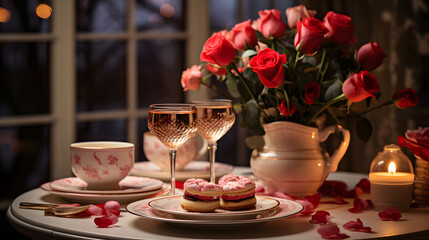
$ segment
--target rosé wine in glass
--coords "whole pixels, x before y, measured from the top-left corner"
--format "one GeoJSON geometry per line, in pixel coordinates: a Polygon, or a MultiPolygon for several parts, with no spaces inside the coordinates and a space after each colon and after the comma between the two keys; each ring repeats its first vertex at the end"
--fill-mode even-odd
{"type": "Polygon", "coordinates": [[[235,122],[235,116],[232,105],[230,100],[222,99],[212,99],[214,100],[194,101],[190,102],[195,106],[197,118],[197,132],[204,138],[208,141],[208,145],[210,164],[210,181],[214,183],[215,181],[215,152],[217,148],[217,141],[226,134],[235,122]]]}
{"type": "Polygon", "coordinates": [[[165,146],[169,147],[171,179],[171,195],[175,195],[175,168],[176,152],[178,148],[194,135],[197,129],[196,120],[196,112],[194,107],[189,104],[178,104],[173,103],[169,104],[152,104],[149,108],[148,125],[149,129],[165,146]]]}

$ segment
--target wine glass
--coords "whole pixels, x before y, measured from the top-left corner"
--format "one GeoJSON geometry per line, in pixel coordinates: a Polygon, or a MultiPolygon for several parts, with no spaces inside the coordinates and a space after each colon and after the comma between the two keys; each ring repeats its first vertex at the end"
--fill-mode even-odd
{"type": "Polygon", "coordinates": [[[153,104],[149,106],[148,127],[151,132],[166,146],[169,148],[171,179],[171,190],[170,195],[175,195],[175,173],[176,153],[177,149],[191,137],[194,135],[197,129],[196,122],[196,112],[194,107],[190,104],[167,103],[165,104],[153,104]]]}
{"type": "Polygon", "coordinates": [[[197,115],[197,131],[202,137],[208,141],[208,145],[210,164],[210,181],[215,183],[215,154],[217,147],[217,141],[231,128],[235,121],[235,115],[232,107],[231,100],[221,99],[212,99],[214,100],[193,101],[191,102],[195,107],[197,115]]]}

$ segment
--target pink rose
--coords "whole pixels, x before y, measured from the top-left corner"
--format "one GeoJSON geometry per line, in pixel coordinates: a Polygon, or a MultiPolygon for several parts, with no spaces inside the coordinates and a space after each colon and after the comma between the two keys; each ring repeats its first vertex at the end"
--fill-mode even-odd
{"type": "Polygon", "coordinates": [[[305,86],[304,101],[304,102],[309,105],[313,104],[319,97],[320,95],[320,86],[318,83],[314,82],[311,83],[307,83],[305,86]]]}
{"type": "Polygon", "coordinates": [[[300,6],[291,7],[287,8],[286,11],[287,19],[289,28],[294,29],[292,28],[296,28],[297,24],[298,21],[301,20],[308,18],[313,17],[316,15],[317,11],[313,10],[307,10],[307,9],[305,5],[298,5],[300,6]]]}
{"type": "Polygon", "coordinates": [[[278,107],[283,116],[288,116],[294,113],[296,109],[294,105],[293,106],[292,102],[289,102],[289,109],[288,111],[287,104],[286,100],[283,100],[278,107]]]}
{"type": "Polygon", "coordinates": [[[295,35],[294,44],[297,50],[301,44],[301,47],[300,51],[305,54],[312,54],[317,51],[323,42],[325,37],[324,37],[328,30],[321,21],[313,17],[307,18],[301,21],[298,21],[297,26],[297,34],[295,35]]]}
{"type": "Polygon", "coordinates": [[[214,66],[210,64],[207,64],[205,68],[214,74],[220,76],[227,74],[227,70],[224,68],[219,68],[214,66]]]}
{"type": "Polygon", "coordinates": [[[331,39],[335,44],[343,45],[346,44],[351,45],[357,40],[353,36],[354,31],[354,27],[351,22],[351,18],[345,15],[339,14],[329,11],[324,18],[324,25],[328,28],[329,32],[326,34],[325,38],[331,39]]]}
{"type": "Polygon", "coordinates": [[[196,65],[194,65],[190,68],[189,68],[182,72],[181,82],[182,88],[183,86],[184,91],[190,90],[194,90],[198,89],[201,81],[202,75],[202,74],[199,67],[196,65]]]}
{"type": "Polygon", "coordinates": [[[399,108],[405,108],[413,106],[416,106],[418,101],[418,97],[415,90],[412,88],[408,88],[406,89],[400,90],[395,93],[394,94],[392,98],[395,102],[395,105],[399,108]]]}
{"type": "Polygon", "coordinates": [[[284,23],[282,22],[281,17],[281,13],[279,10],[275,9],[270,9],[272,10],[266,10],[260,11],[258,12],[260,17],[260,24],[259,28],[261,33],[267,38],[273,37],[276,38],[281,38],[285,32],[286,27],[284,23]]]}
{"type": "Polygon", "coordinates": [[[255,33],[255,29],[253,29],[251,25],[251,21],[249,18],[249,20],[236,24],[231,30],[228,35],[229,40],[236,49],[241,50],[245,49],[246,48],[255,46],[257,42],[257,38],[255,33]]]}
{"type": "Polygon", "coordinates": [[[358,73],[354,73],[344,82],[342,90],[347,99],[352,102],[359,102],[369,97],[376,97],[371,93],[379,92],[380,90],[376,77],[364,70],[358,73]]]}
{"type": "Polygon", "coordinates": [[[232,62],[235,56],[235,50],[231,43],[225,38],[225,32],[217,32],[212,35],[206,42],[203,47],[202,52],[200,56],[200,60],[215,64],[221,66],[227,65],[232,62]]]}
{"type": "Polygon", "coordinates": [[[386,55],[376,42],[372,43],[370,42],[360,47],[360,48],[357,53],[357,61],[362,67],[363,68],[369,71],[373,70],[377,68],[382,64],[383,60],[386,56],[386,55]]]}
{"type": "Polygon", "coordinates": [[[261,51],[255,56],[251,59],[249,64],[252,69],[258,76],[260,80],[266,87],[270,88],[274,88],[280,85],[284,81],[285,70],[283,66],[287,61],[285,53],[281,55],[276,51],[268,48],[261,51]]]}

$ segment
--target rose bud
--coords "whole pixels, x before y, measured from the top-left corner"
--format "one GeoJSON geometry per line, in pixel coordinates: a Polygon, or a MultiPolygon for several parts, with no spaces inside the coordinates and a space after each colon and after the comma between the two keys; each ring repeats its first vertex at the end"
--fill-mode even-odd
{"type": "Polygon", "coordinates": [[[373,70],[377,68],[382,64],[383,60],[386,56],[386,55],[376,42],[372,43],[370,42],[360,47],[360,48],[357,53],[357,61],[362,68],[365,69],[369,71],[373,70]]]}
{"type": "Polygon", "coordinates": [[[286,100],[283,100],[278,107],[283,116],[288,116],[294,113],[296,109],[295,110],[295,106],[291,103],[293,102],[289,102],[289,110],[288,112],[287,104],[286,100]]]}
{"type": "Polygon", "coordinates": [[[317,11],[313,10],[307,10],[307,9],[305,5],[298,5],[300,6],[291,7],[287,8],[286,11],[287,19],[289,28],[294,29],[292,28],[296,28],[297,24],[298,21],[301,20],[308,18],[313,17],[316,15],[317,11]]]}
{"type": "Polygon", "coordinates": [[[394,94],[392,98],[394,100],[395,104],[398,108],[405,108],[413,106],[416,106],[418,101],[418,96],[416,95],[416,91],[412,88],[408,88],[406,89],[400,90],[395,93],[394,94]]]}
{"type": "Polygon", "coordinates": [[[221,66],[227,65],[232,62],[235,57],[235,50],[231,43],[225,38],[225,32],[217,32],[212,35],[206,42],[203,47],[202,52],[200,56],[200,60],[203,61],[221,66]]]}
{"type": "Polygon", "coordinates": [[[320,86],[318,83],[314,82],[311,83],[307,83],[305,86],[304,101],[304,102],[309,105],[313,104],[319,97],[320,95],[320,86]]]}
{"type": "Polygon", "coordinates": [[[325,36],[325,38],[332,40],[335,44],[342,45],[346,44],[351,45],[357,40],[353,36],[354,31],[354,27],[351,22],[351,18],[345,15],[339,14],[329,11],[324,18],[324,25],[328,28],[329,32],[325,36]]]}
{"type": "Polygon", "coordinates": [[[249,20],[236,24],[231,30],[228,35],[229,40],[235,48],[239,50],[243,50],[247,47],[252,47],[256,45],[258,40],[255,33],[255,29],[253,29],[251,25],[251,21],[249,18],[249,20]]]}
{"type": "Polygon", "coordinates": [[[301,46],[300,51],[305,54],[309,54],[310,55],[317,51],[323,42],[325,38],[325,34],[328,33],[328,29],[325,27],[321,21],[313,17],[298,21],[297,26],[297,34],[295,35],[294,44],[297,49],[301,46]]]}
{"type": "Polygon", "coordinates": [[[267,38],[273,37],[276,38],[280,38],[284,35],[286,27],[284,23],[282,22],[281,17],[281,13],[279,10],[275,9],[270,9],[272,10],[266,10],[260,11],[258,12],[260,17],[259,28],[261,33],[267,38]]]}
{"type": "Polygon", "coordinates": [[[358,73],[354,73],[345,81],[343,85],[342,90],[347,99],[352,102],[359,102],[369,97],[376,97],[371,93],[379,92],[380,90],[376,77],[364,70],[358,73]]]}
{"type": "Polygon", "coordinates": [[[213,65],[209,64],[207,64],[206,67],[206,69],[210,71],[212,73],[218,76],[222,76],[226,74],[227,74],[227,70],[224,68],[217,67],[213,65]]]}
{"type": "Polygon", "coordinates": [[[190,90],[194,90],[198,89],[202,78],[202,74],[199,67],[196,65],[194,65],[190,68],[189,68],[182,72],[181,82],[182,88],[183,86],[184,91],[190,90]]]}

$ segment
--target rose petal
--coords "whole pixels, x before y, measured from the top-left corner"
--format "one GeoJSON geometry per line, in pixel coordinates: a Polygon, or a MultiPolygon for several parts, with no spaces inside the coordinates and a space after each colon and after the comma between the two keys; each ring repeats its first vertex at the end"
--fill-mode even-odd
{"type": "Polygon", "coordinates": [[[110,226],[111,225],[116,224],[118,221],[118,217],[115,215],[111,215],[109,216],[104,216],[95,218],[94,221],[97,226],[101,228],[105,228],[110,226]]]}
{"type": "Polygon", "coordinates": [[[399,220],[402,216],[400,210],[396,208],[392,207],[384,207],[378,214],[379,218],[384,221],[386,221],[399,220]]]}
{"type": "Polygon", "coordinates": [[[370,183],[368,179],[364,178],[363,178],[358,182],[359,183],[355,186],[358,187],[363,190],[364,193],[370,193],[370,183]]]}
{"type": "Polygon", "coordinates": [[[255,188],[255,193],[264,193],[265,192],[265,188],[262,186],[260,185],[255,188]]]}
{"type": "Polygon", "coordinates": [[[87,214],[99,216],[103,215],[103,208],[100,207],[96,205],[91,204],[88,209],[87,209],[83,212],[89,213],[87,214]]]}
{"type": "Polygon", "coordinates": [[[372,227],[364,227],[362,221],[358,218],[357,217],[357,221],[350,221],[344,224],[343,227],[346,229],[353,231],[357,231],[370,233],[372,231],[371,228],[372,227]]]}
{"type": "Polygon", "coordinates": [[[341,196],[337,196],[336,199],[337,200],[333,200],[323,201],[320,203],[336,204],[348,204],[348,202],[344,200],[341,196]]]}
{"type": "Polygon", "coordinates": [[[329,212],[325,211],[318,211],[313,215],[312,216],[310,220],[310,223],[317,224],[321,224],[319,225],[326,224],[329,222],[330,222],[330,216],[329,212]]]}
{"type": "Polygon", "coordinates": [[[107,201],[104,206],[104,208],[106,211],[106,215],[115,214],[113,215],[119,216],[120,214],[120,204],[116,201],[107,201]]]}
{"type": "Polygon", "coordinates": [[[323,196],[329,196],[336,197],[337,195],[341,195],[343,192],[347,190],[347,185],[345,182],[341,181],[332,181],[326,180],[318,190],[319,193],[323,196]]]}
{"type": "Polygon", "coordinates": [[[356,196],[354,199],[354,203],[353,208],[348,209],[348,211],[353,213],[357,213],[361,212],[367,208],[369,204],[368,201],[362,199],[356,196]]]}
{"type": "Polygon", "coordinates": [[[321,195],[316,193],[316,194],[311,195],[307,196],[304,197],[304,200],[307,200],[313,204],[314,208],[318,208],[317,207],[319,204],[321,199],[321,195]]]}
{"type": "Polygon", "coordinates": [[[176,188],[180,189],[184,189],[184,182],[182,181],[177,181],[175,182],[176,188]]]}
{"type": "Polygon", "coordinates": [[[294,200],[297,202],[303,205],[304,207],[303,211],[300,212],[301,215],[308,215],[314,212],[315,207],[314,206],[310,201],[306,200],[294,200]]]}
{"type": "Polygon", "coordinates": [[[348,238],[349,236],[345,234],[341,234],[339,229],[338,226],[334,225],[326,225],[328,226],[323,226],[317,229],[317,231],[321,236],[322,238],[327,239],[341,239],[348,238]]]}

